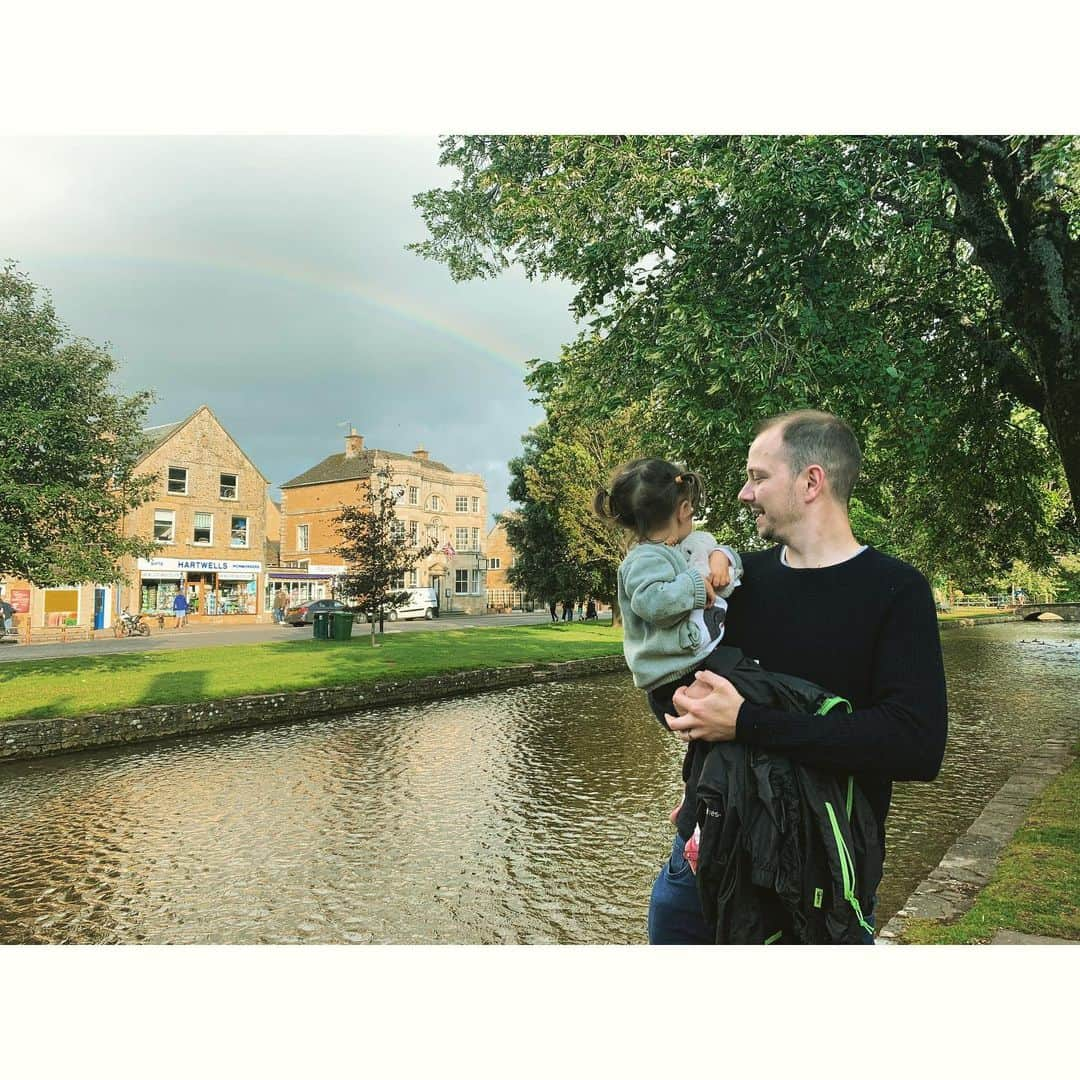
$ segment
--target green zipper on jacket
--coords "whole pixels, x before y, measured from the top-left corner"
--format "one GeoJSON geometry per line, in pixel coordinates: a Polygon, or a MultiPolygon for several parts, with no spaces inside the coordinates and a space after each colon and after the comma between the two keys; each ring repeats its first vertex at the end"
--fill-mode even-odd
{"type": "Polygon", "coordinates": [[[844,899],[848,902],[854,911],[860,926],[868,933],[873,934],[875,929],[866,922],[861,911],[861,907],[855,893],[855,872],[854,865],[840,829],[832,804],[826,800],[825,806],[831,825],[841,867],[844,899]]]}

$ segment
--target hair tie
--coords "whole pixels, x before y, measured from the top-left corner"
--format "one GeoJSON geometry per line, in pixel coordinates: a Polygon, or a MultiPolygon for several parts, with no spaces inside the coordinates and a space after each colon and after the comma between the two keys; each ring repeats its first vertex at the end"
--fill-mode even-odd
{"type": "Polygon", "coordinates": [[[681,485],[683,482],[683,478],[682,474],[677,474],[674,479],[674,483],[677,485],[681,485]]]}

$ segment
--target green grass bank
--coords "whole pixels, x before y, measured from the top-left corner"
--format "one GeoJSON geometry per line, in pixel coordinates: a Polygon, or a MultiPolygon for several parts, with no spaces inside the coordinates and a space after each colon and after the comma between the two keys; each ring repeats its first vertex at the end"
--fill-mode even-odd
{"type": "Polygon", "coordinates": [[[1025,822],[1003,851],[991,881],[978,896],[973,906],[957,921],[947,925],[927,920],[911,920],[904,929],[903,941],[914,944],[976,944],[989,942],[1000,929],[1064,939],[1080,940],[1080,756],[1080,743],[1072,748],[1074,760],[1060,776],[1053,780],[1032,804],[1025,822]]]}
{"type": "Polygon", "coordinates": [[[0,723],[21,720],[79,716],[141,706],[185,704],[263,694],[373,684],[381,680],[428,676],[475,669],[492,669],[521,664],[584,659],[621,653],[621,628],[585,623],[568,623],[384,635],[381,648],[372,648],[367,634],[342,642],[307,639],[185,650],[116,654],[0,664],[0,723]]]}

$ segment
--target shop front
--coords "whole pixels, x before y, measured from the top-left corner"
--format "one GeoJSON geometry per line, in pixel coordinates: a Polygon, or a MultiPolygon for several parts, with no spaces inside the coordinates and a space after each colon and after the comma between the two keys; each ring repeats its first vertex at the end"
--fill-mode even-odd
{"type": "Polygon", "coordinates": [[[155,558],[138,560],[138,590],[140,611],[150,616],[172,616],[175,595],[182,592],[187,598],[190,621],[257,622],[269,609],[259,603],[259,581],[263,566],[259,562],[224,560],[202,560],[155,558]]]}
{"type": "Polygon", "coordinates": [[[274,598],[279,589],[285,592],[289,605],[336,597],[336,579],[341,570],[341,567],[320,567],[316,569],[304,570],[288,567],[268,568],[265,579],[264,596],[264,610],[271,611],[274,605],[274,598]]]}

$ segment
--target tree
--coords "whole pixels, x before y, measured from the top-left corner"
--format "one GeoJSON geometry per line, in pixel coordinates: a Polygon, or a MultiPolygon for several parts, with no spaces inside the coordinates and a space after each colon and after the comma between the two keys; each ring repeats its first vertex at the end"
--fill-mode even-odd
{"type": "Polygon", "coordinates": [[[534,497],[537,466],[549,441],[547,425],[541,424],[523,437],[523,454],[509,462],[510,478],[508,497],[519,506],[514,512],[500,515],[498,520],[505,526],[508,541],[515,553],[514,565],[508,571],[508,581],[530,595],[551,602],[582,595],[586,585],[582,571],[572,558],[568,539],[550,502],[542,497],[534,497]]]}
{"type": "Polygon", "coordinates": [[[403,523],[397,518],[395,508],[404,491],[392,485],[393,471],[389,463],[382,463],[366,483],[357,486],[357,502],[343,507],[334,519],[342,542],[331,550],[345,559],[347,569],[341,580],[342,593],[354,602],[371,620],[371,643],[375,646],[375,627],[384,610],[402,603],[408,594],[396,588],[395,582],[435,550],[434,540],[413,546],[407,538],[403,523]]]}
{"type": "Polygon", "coordinates": [[[122,556],[147,557],[156,550],[151,539],[123,536],[123,516],[149,499],[159,480],[155,476],[135,476],[135,468],[147,445],[142,431],[151,394],[117,395],[108,385],[117,365],[108,350],[83,339],[69,339],[67,328],[59,321],[49,298],[8,262],[0,271],[0,574],[19,576],[40,587],[87,582],[113,583],[124,579],[117,562],[122,556]]]}
{"type": "MultiPolygon", "coordinates": [[[[635,403],[649,403],[649,434],[722,491],[736,491],[754,424],[766,415],[805,405],[830,409],[850,419],[868,450],[859,500],[897,538],[941,559],[1004,565],[1014,557],[1045,564],[1053,548],[1076,542],[1076,493],[1080,488],[1080,207],[1080,147],[1073,137],[476,137],[443,139],[440,163],[460,171],[452,186],[416,196],[431,235],[412,249],[447,264],[455,280],[492,275],[515,262],[532,276],[559,276],[578,286],[572,310],[587,326],[556,362],[537,363],[530,378],[535,387],[551,383],[551,367],[582,390],[573,397],[579,420],[600,421],[635,403]]],[[[713,507],[714,519],[748,537],[751,525],[730,499],[713,507]]]]}

